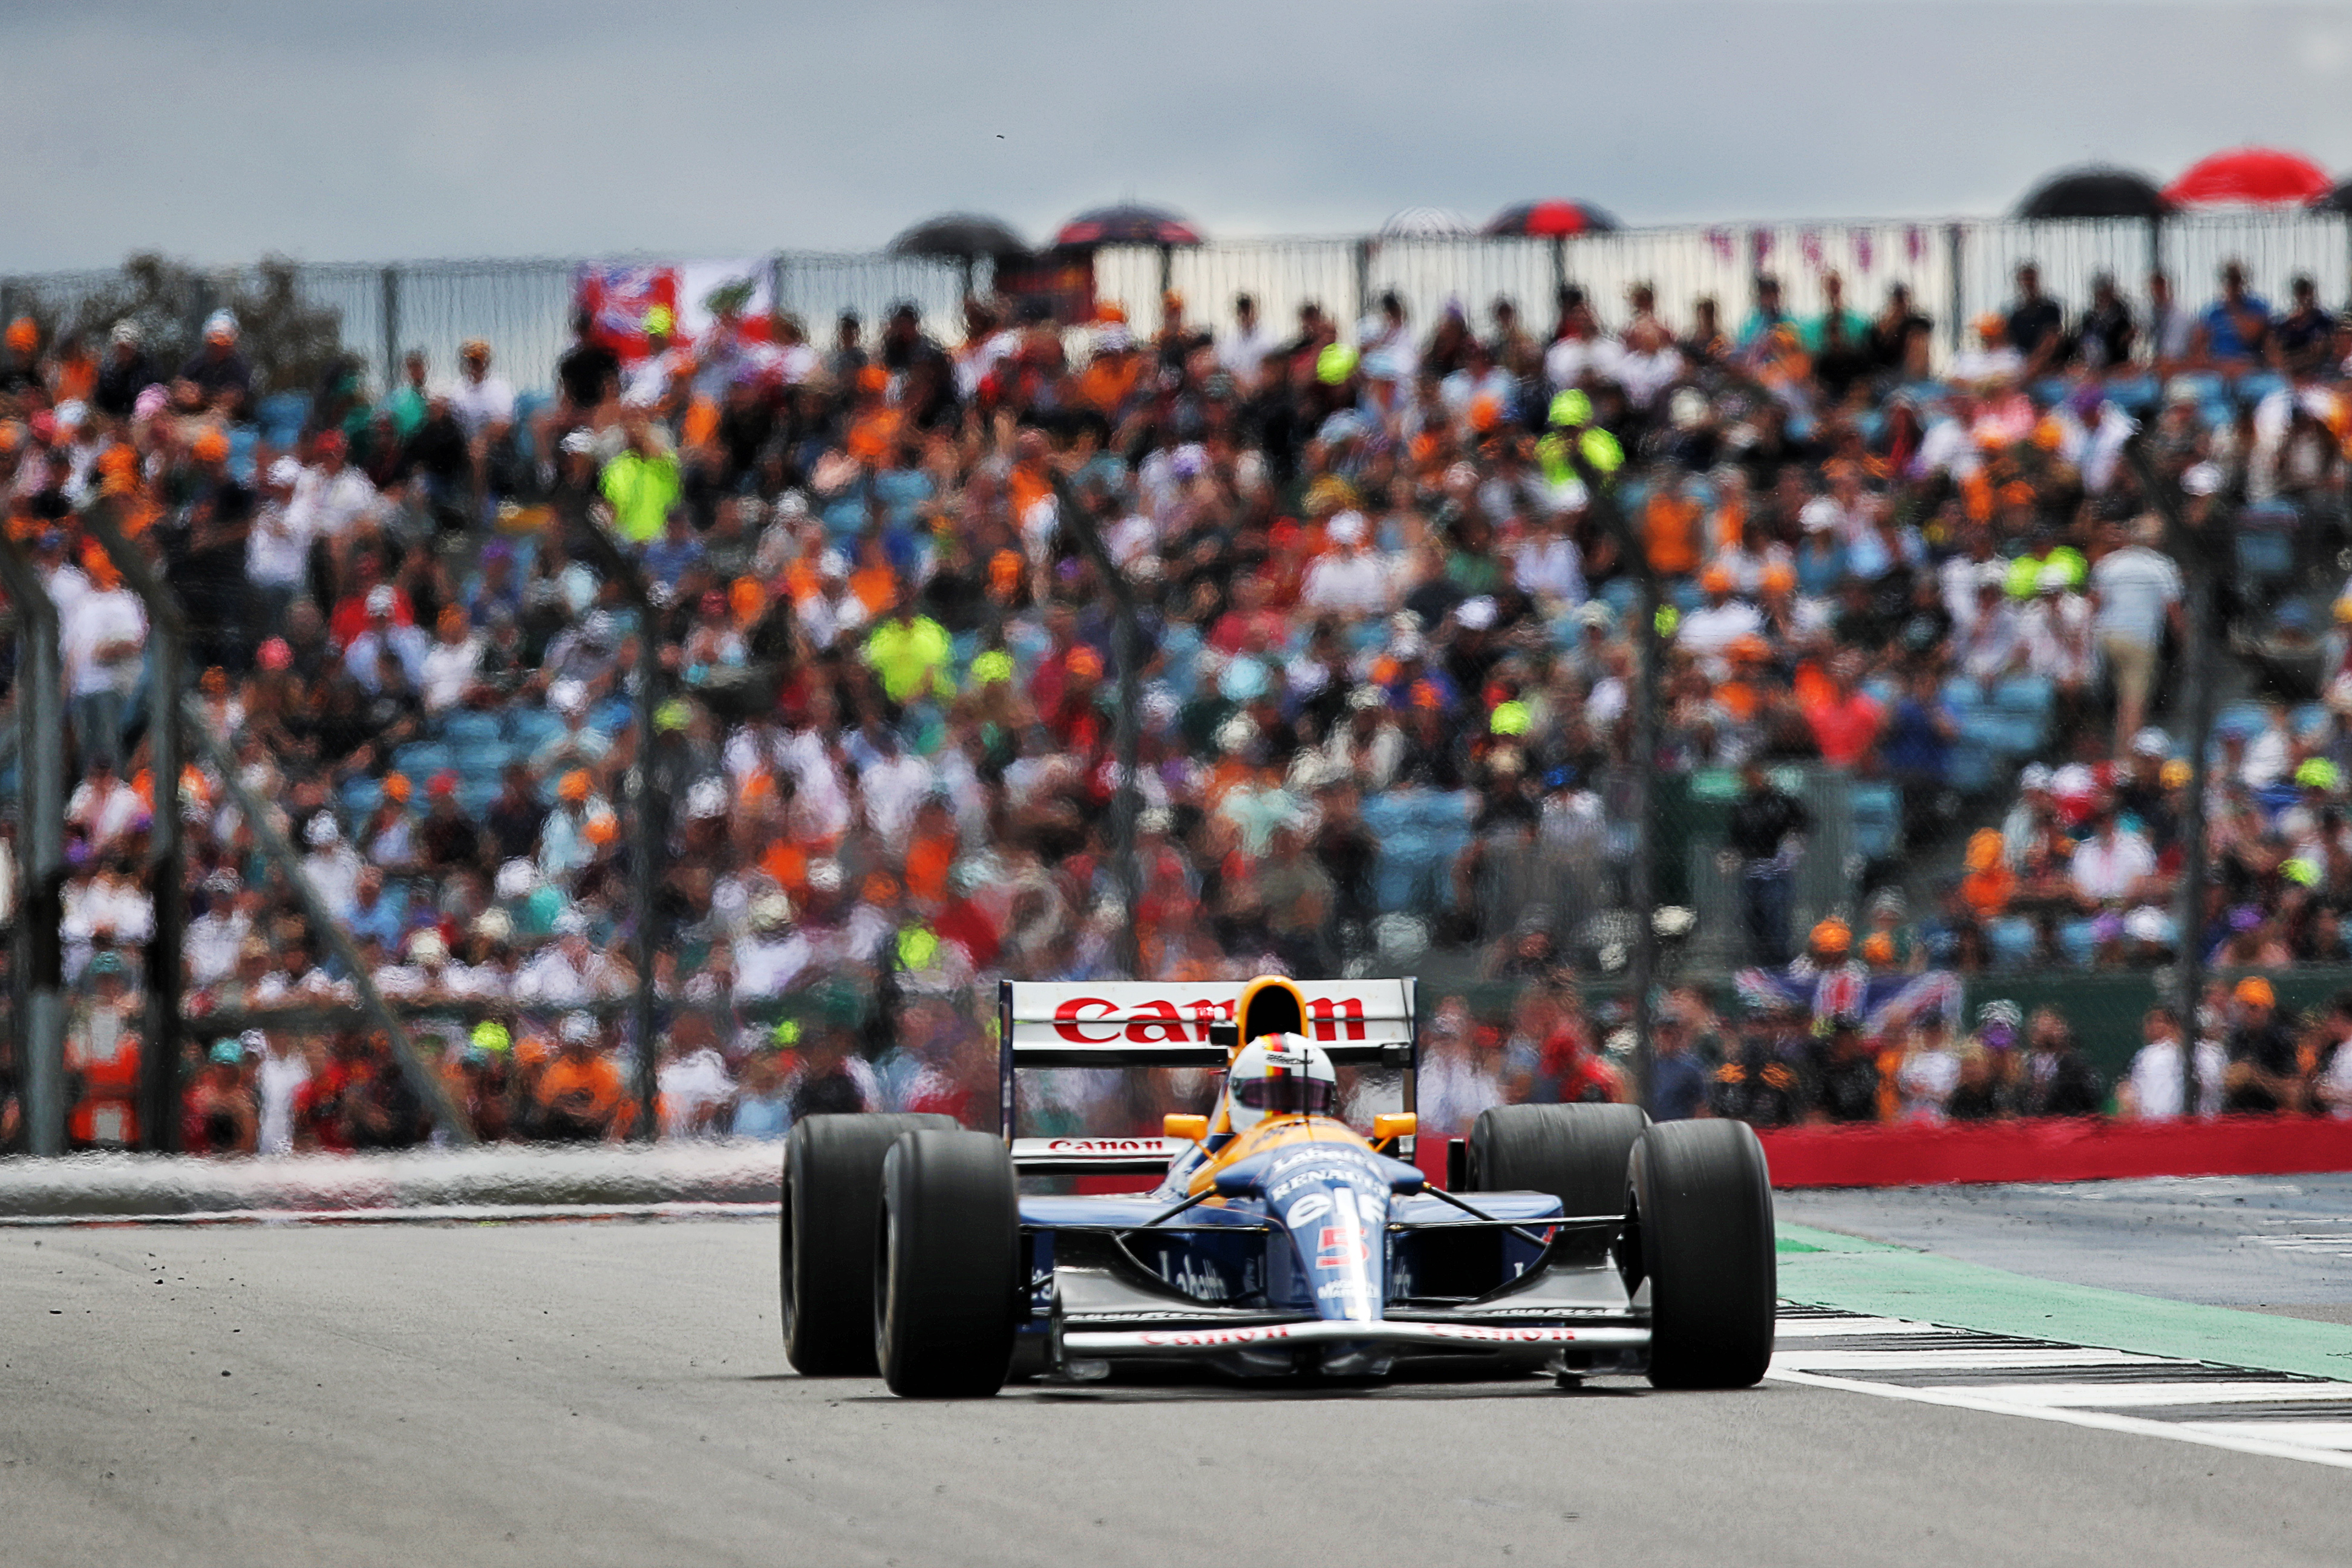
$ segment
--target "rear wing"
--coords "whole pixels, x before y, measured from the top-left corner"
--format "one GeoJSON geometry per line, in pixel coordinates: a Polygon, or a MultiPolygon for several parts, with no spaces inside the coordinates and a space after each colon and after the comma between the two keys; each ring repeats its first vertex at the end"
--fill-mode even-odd
{"type": "MultiPolygon", "coordinates": [[[[999,987],[1001,1127],[1008,1141],[1013,1132],[1015,1073],[1023,1068],[1151,1067],[1223,1069],[1239,1038],[1238,1006],[1262,983],[1001,982],[999,987]]],[[[1404,979],[1296,982],[1305,1016],[1301,1031],[1323,1047],[1337,1066],[1391,1067],[1403,1071],[1403,1109],[1413,1110],[1417,1052],[1417,982],[1404,979]]],[[[1015,1152],[1026,1154],[1033,1141],[1021,1140],[1015,1152]]],[[[1114,1140],[1126,1146],[1157,1140],[1114,1140]]]]}

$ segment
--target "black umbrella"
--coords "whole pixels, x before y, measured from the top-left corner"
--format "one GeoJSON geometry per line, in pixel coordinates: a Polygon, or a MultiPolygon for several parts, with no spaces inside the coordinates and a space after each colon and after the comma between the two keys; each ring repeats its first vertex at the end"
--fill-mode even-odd
{"type": "Polygon", "coordinates": [[[2116,218],[2152,218],[2166,216],[2171,209],[2158,184],[2138,173],[2119,167],[2095,165],[2063,172],[2047,179],[2021,202],[2017,214],[2020,218],[2047,220],[2116,218]]]}
{"type": "Polygon", "coordinates": [[[982,257],[1002,259],[1020,258],[1031,253],[1025,241],[1006,225],[992,217],[974,214],[952,213],[936,216],[906,229],[891,241],[887,249],[895,254],[971,260],[982,257]]]}
{"type": "Polygon", "coordinates": [[[1065,224],[1054,238],[1055,248],[1087,251],[1106,245],[1171,247],[1200,245],[1203,238],[1189,223],[1169,211],[1135,204],[1126,204],[1084,211],[1065,224]]]}
{"type": "Polygon", "coordinates": [[[2352,179],[2336,184],[2331,191],[2311,202],[2308,210],[2316,213],[2341,216],[2352,216],[2352,179]]]}

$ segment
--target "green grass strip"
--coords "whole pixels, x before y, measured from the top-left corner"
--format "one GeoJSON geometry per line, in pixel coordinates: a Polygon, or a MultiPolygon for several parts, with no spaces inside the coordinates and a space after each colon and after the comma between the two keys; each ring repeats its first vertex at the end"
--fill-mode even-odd
{"type": "Polygon", "coordinates": [[[2318,1322],[2054,1282],[1801,1226],[1778,1226],[1780,1293],[1787,1300],[1875,1315],[1915,1319],[1987,1332],[2045,1338],[2074,1344],[2352,1380],[2352,1326],[2318,1322]]]}

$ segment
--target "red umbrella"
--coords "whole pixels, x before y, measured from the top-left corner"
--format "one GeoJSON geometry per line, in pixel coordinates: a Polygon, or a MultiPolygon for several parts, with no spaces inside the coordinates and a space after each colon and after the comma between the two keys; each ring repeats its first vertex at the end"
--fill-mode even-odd
{"type": "Polygon", "coordinates": [[[1613,231],[1620,226],[1612,216],[1589,203],[1561,200],[1547,200],[1513,205],[1497,214],[1485,227],[1484,232],[1490,236],[1549,237],[1613,231]]]}
{"type": "Polygon", "coordinates": [[[2218,153],[2190,166],[2163,192],[2166,200],[2180,205],[2305,204],[2326,195],[2335,183],[2326,170],[2299,155],[2278,150],[2250,147],[2218,153]]]}

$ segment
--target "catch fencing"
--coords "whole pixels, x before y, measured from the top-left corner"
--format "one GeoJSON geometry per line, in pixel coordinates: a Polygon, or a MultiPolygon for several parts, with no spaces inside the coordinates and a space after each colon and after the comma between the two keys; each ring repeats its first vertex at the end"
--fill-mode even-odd
{"type": "MultiPolygon", "coordinates": [[[[1158,326],[1163,290],[1181,293],[1190,318],[1226,326],[1235,295],[1254,295],[1269,327],[1282,332],[1303,301],[1352,322],[1394,291],[1418,331],[1454,308],[1483,331],[1497,298],[1515,301],[1529,331],[1548,331],[1560,286],[1580,286],[1606,326],[1622,326],[1636,285],[1652,288],[1665,321],[1684,327],[1700,298],[1715,300],[1724,330],[1735,332],[1752,307],[1754,277],[1767,271],[1781,280],[1785,310],[1801,319],[1822,310],[1827,277],[1840,277],[1848,308],[1873,314],[1897,281],[1935,321],[1934,356],[1941,364],[1962,347],[1970,322],[2011,302],[2018,264],[2038,262],[2045,289],[2071,308],[2088,300],[2094,277],[2108,273],[2135,309],[2145,310],[2147,272],[2166,270],[2183,306],[2201,309],[2224,262],[2241,260],[2256,292],[2283,301],[2295,275],[2313,277],[2325,301],[2352,297],[2352,218],[2297,212],[2241,211],[2143,220],[1888,219],[1659,226],[1557,238],[1337,237],[1246,238],[1185,247],[1107,247],[1093,254],[1093,294],[1144,330],[1158,326]]],[[[345,349],[366,363],[380,387],[394,384],[405,352],[421,349],[436,376],[453,372],[460,342],[480,337],[519,388],[548,387],[565,342],[582,258],[265,264],[200,270],[205,285],[184,302],[173,336],[190,341],[205,308],[258,288],[273,264],[287,270],[301,302],[334,314],[345,349]]],[[[822,347],[838,313],[853,310],[871,324],[901,300],[915,304],[929,331],[948,342],[961,337],[961,299],[992,283],[992,265],[889,254],[775,251],[747,264],[822,347]]],[[[118,297],[122,273],[91,270],[0,277],[0,314],[28,312],[91,331],[109,325],[82,312],[118,297]]]]}

